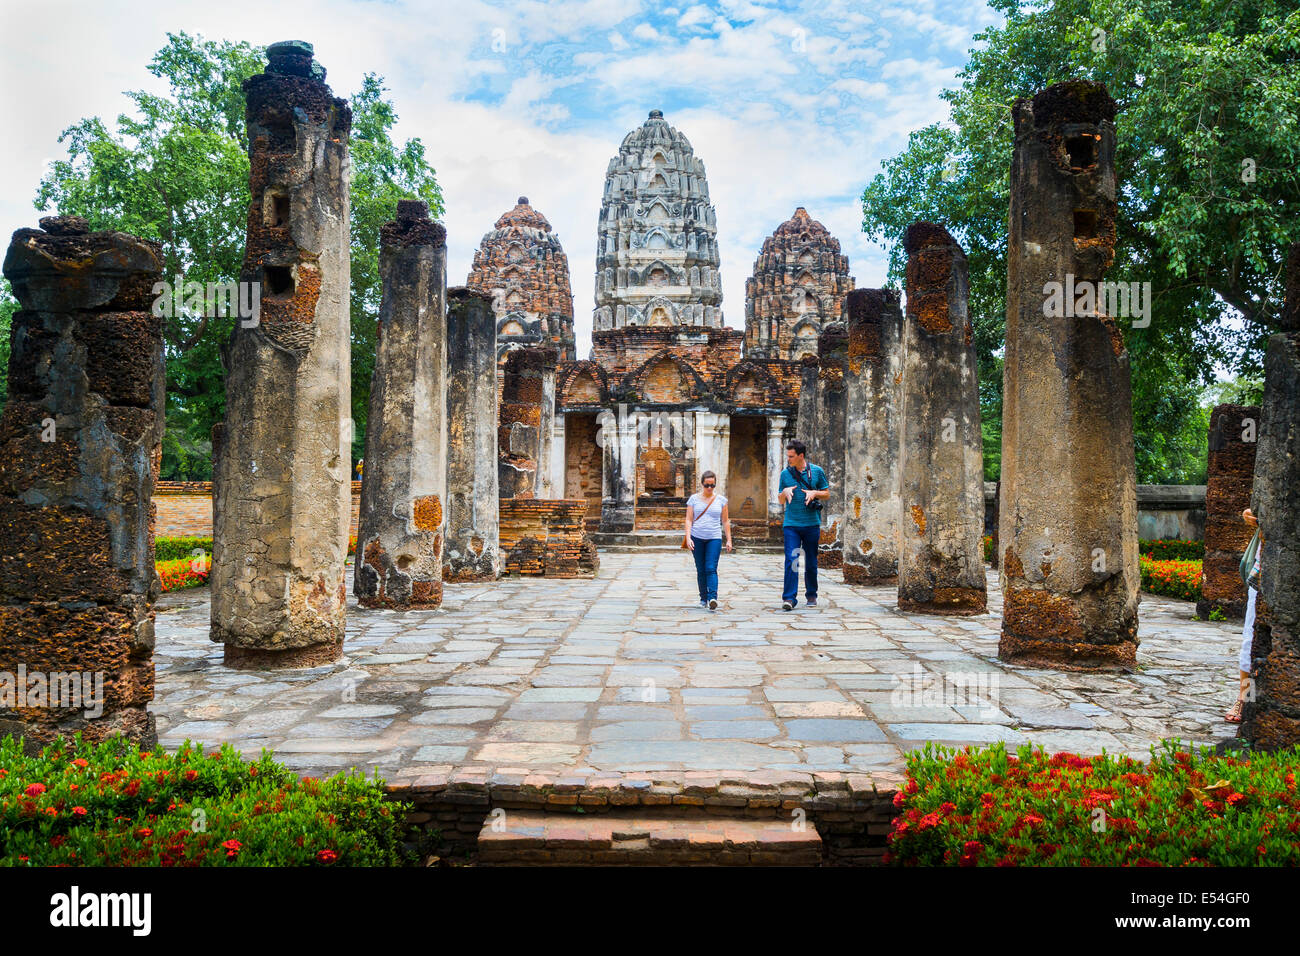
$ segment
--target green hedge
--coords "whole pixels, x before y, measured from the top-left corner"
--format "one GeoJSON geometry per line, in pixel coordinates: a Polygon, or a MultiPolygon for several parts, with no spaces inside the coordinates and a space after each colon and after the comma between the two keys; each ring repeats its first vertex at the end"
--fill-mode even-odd
{"type": "Polygon", "coordinates": [[[155,539],[155,560],[159,562],[193,557],[195,549],[211,555],[213,549],[213,540],[211,536],[162,536],[155,539]]]}
{"type": "Polygon", "coordinates": [[[88,865],[93,866],[389,866],[412,862],[400,839],[408,806],[385,799],[380,782],[355,773],[322,780],[302,779],[264,753],[258,761],[246,762],[229,744],[210,754],[187,742],[175,753],[142,750],[120,737],[95,745],[77,739],[57,742],[35,757],[24,756],[18,739],[0,738],[0,866],[88,865]]]}
{"type": "Polygon", "coordinates": [[[1204,558],[1204,541],[1165,540],[1139,540],[1139,550],[1142,555],[1146,555],[1158,560],[1199,560],[1204,558]]]}
{"type": "Polygon", "coordinates": [[[1012,756],[1002,745],[959,751],[933,745],[907,755],[907,782],[894,801],[902,812],[894,821],[887,861],[897,865],[1035,865],[1068,866],[1161,865],[1182,866],[1300,865],[1300,796],[1295,788],[1300,749],[1247,757],[1217,756],[1207,747],[1193,754],[1166,740],[1147,763],[1107,754],[1089,758],[1023,746],[1012,756]]]}

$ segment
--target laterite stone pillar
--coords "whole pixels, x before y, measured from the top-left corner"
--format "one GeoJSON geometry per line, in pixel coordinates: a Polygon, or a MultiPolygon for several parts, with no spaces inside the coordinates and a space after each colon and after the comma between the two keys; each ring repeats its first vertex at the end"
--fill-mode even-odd
{"type": "Polygon", "coordinates": [[[901,405],[900,476],[901,527],[898,564],[898,600],[900,609],[946,614],[979,614],[986,609],[986,583],[981,543],[984,521],[982,441],[976,358],[968,309],[968,274],[965,253],[944,228],[930,223],[915,223],[905,233],[907,293],[901,405]]]}
{"type": "Polygon", "coordinates": [[[464,288],[448,289],[447,502],[446,546],[444,554],[444,581],[453,582],[497,579],[501,569],[499,520],[497,367],[496,362],[496,323],[491,296],[464,288]]]}
{"type": "Polygon", "coordinates": [[[0,420],[0,733],[23,736],[29,753],[78,731],[94,742],[118,732],[147,747],[156,743],[155,721],[145,708],[154,694],[154,601],[157,597],[151,500],[160,461],[165,386],[161,320],[151,313],[152,290],[164,264],[159,244],[116,232],[90,232],[84,218],[47,216],[37,228],[15,231],[2,268],[21,307],[12,320],[7,402],[0,420]]]}
{"type": "Polygon", "coordinates": [[[359,518],[354,590],[360,604],[367,607],[436,608],[441,604],[443,581],[443,541],[447,472],[446,249],[444,228],[431,220],[424,201],[399,200],[396,220],[381,227],[380,275],[383,287],[375,361],[368,412],[359,518]]]}
{"type": "Polygon", "coordinates": [[[1018,101],[1014,108],[1015,142],[1010,182],[1007,307],[999,545],[1005,610],[999,652],[1001,659],[1069,669],[1127,669],[1135,666],[1139,582],[1136,490],[1129,359],[1118,325],[1097,306],[1099,286],[1114,257],[1116,200],[1114,103],[1102,84],[1070,80],[1018,101]],[[1065,298],[1069,309],[1056,308],[1065,298]]]}
{"type": "Polygon", "coordinates": [[[863,585],[896,585],[901,507],[899,466],[904,322],[897,292],[885,289],[861,289],[848,293],[845,306],[848,341],[847,373],[845,377],[845,446],[843,532],[843,569],[845,583],[863,585]]]}
{"type": "Polygon", "coordinates": [[[1247,594],[1239,572],[1240,561],[1255,529],[1245,523],[1241,512],[1250,505],[1261,412],[1259,407],[1224,404],[1212,409],[1209,431],[1202,598],[1197,604],[1198,617],[1207,618],[1216,609],[1229,618],[1241,619],[1245,614],[1247,594]]]}
{"type": "Polygon", "coordinates": [[[226,419],[214,428],[213,529],[211,640],[225,644],[225,663],[242,667],[310,666],[338,659],[343,649],[346,605],[345,568],[351,507],[349,130],[352,117],[346,100],[334,98],[308,43],[288,42],[270,46],[266,71],[245,81],[251,200],[241,283],[261,283],[260,316],[237,323],[226,349],[226,419]]]}
{"type": "Polygon", "coordinates": [[[1269,338],[1265,361],[1265,382],[1252,503],[1261,529],[1261,587],[1257,600],[1252,656],[1256,692],[1244,707],[1242,733],[1257,749],[1285,749],[1300,743],[1300,243],[1290,250],[1283,329],[1269,338]]]}

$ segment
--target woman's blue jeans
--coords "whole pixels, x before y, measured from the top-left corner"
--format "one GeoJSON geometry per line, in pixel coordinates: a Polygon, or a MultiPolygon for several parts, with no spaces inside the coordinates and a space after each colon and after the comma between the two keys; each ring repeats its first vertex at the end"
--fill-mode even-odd
{"type": "Polygon", "coordinates": [[[716,600],[718,591],[718,577],[717,570],[723,543],[721,538],[713,539],[702,539],[691,536],[694,547],[693,554],[696,566],[698,587],[701,601],[716,600]]]}

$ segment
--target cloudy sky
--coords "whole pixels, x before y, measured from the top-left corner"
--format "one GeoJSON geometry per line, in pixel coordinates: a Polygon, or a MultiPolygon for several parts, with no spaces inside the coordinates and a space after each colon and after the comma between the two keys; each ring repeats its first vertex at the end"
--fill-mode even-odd
{"type": "Polygon", "coordinates": [[[498,216],[524,194],[550,219],[570,258],[581,356],[589,348],[596,227],[605,168],[624,135],[656,108],[686,135],[705,164],[718,219],[726,322],[743,326],[745,281],[763,238],[802,204],[840,239],[860,287],[882,284],[885,251],[867,242],[860,230],[860,193],[885,158],[901,150],[910,131],[948,115],[937,93],[954,83],[975,33],[999,19],[979,0],[916,0],[666,3],[649,0],[431,0],[308,0],[284,5],[243,0],[77,4],[58,0],[0,0],[0,125],[8,134],[0,155],[0,233],[36,223],[32,199],[46,163],[63,155],[57,135],[84,115],[114,117],[129,105],[122,90],[161,88],[144,68],[171,30],[263,44],[291,38],[311,41],[337,95],[352,95],[367,71],[383,75],[399,114],[397,138],[421,137],[446,195],[450,283],[463,284],[476,245],[498,216]]]}

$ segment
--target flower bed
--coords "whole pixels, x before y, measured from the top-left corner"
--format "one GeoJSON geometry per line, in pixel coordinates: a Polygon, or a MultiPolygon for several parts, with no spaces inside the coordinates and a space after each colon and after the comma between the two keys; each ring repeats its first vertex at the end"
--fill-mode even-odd
{"type": "Polygon", "coordinates": [[[1157,560],[1143,553],[1139,561],[1139,566],[1142,590],[1195,602],[1202,597],[1202,560],[1157,560]]]}
{"type": "Polygon", "coordinates": [[[162,591],[166,592],[207,585],[211,559],[209,554],[205,556],[157,562],[156,567],[162,586],[162,591]]]}
{"type": "Polygon", "coordinates": [[[1203,750],[1195,756],[1166,741],[1149,762],[1107,755],[1086,758],[1067,753],[1050,754],[1025,746],[1011,756],[1002,745],[959,751],[932,745],[908,755],[907,782],[894,801],[902,812],[894,821],[887,862],[897,865],[1051,865],[1055,866],[1172,865],[1227,866],[1300,864],[1300,799],[1295,788],[1300,749],[1270,754],[1251,754],[1248,761],[1203,750]]]}
{"type": "Polygon", "coordinates": [[[120,737],[95,745],[80,741],[60,741],[33,758],[24,756],[17,739],[0,738],[0,866],[86,865],[91,866],[382,866],[407,862],[399,837],[407,806],[384,799],[380,783],[357,774],[321,780],[300,779],[265,752],[259,761],[247,763],[228,745],[211,754],[186,742],[174,755],[159,749],[143,752],[120,737]]]}

